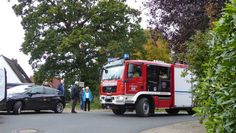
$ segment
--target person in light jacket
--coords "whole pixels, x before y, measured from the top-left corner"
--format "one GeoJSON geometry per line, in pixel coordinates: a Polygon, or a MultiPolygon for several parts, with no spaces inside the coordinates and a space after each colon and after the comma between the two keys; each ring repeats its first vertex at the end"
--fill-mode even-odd
{"type": "Polygon", "coordinates": [[[86,86],[86,87],[82,94],[82,99],[84,103],[84,111],[87,111],[87,108],[89,112],[90,110],[90,104],[93,98],[92,94],[88,86],[86,86]]]}

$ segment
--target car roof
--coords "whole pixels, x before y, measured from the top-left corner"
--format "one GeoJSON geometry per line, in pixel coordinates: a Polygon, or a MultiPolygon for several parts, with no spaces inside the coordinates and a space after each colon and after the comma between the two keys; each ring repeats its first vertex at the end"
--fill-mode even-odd
{"type": "Polygon", "coordinates": [[[32,85],[26,84],[28,85],[19,85],[8,89],[7,92],[10,93],[23,93],[27,88],[38,87],[42,87],[49,90],[53,90],[58,91],[58,90],[53,88],[41,85],[32,85]]]}

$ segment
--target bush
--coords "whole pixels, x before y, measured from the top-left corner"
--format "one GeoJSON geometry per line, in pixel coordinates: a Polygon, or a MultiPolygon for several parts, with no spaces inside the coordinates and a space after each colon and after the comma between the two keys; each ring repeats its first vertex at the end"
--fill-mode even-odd
{"type": "MultiPolygon", "coordinates": [[[[236,74],[236,0],[232,0],[226,7],[224,11],[224,15],[222,17],[215,25],[215,27],[212,32],[212,38],[207,45],[206,49],[199,49],[200,53],[205,54],[202,62],[198,62],[190,64],[195,71],[192,71],[197,75],[195,79],[197,82],[196,86],[195,93],[197,100],[197,106],[196,110],[198,115],[202,118],[208,132],[214,132],[235,133],[236,131],[236,74]],[[207,53],[203,52],[207,50],[207,53]]],[[[202,58],[197,58],[200,60],[202,58]]]]}

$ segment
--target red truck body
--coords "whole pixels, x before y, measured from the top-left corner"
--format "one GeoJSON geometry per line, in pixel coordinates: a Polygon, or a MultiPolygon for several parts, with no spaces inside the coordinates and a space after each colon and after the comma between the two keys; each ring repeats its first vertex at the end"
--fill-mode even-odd
{"type": "Polygon", "coordinates": [[[139,60],[127,60],[122,59],[107,63],[105,66],[104,64],[100,87],[100,99],[101,103],[104,108],[111,108],[114,114],[119,115],[123,115],[127,111],[131,111],[135,110],[138,116],[148,116],[155,113],[155,109],[165,108],[168,114],[175,114],[179,112],[179,110],[186,110],[189,114],[193,113],[192,109],[193,105],[193,99],[191,91],[191,84],[188,80],[190,79],[191,75],[187,73],[185,77],[181,76],[188,66],[181,64],[170,64],[162,62],[149,61],[139,60]]]}

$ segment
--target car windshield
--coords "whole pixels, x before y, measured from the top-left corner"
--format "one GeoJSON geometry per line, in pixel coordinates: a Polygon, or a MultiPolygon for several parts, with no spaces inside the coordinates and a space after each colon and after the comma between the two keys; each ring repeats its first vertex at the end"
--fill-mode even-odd
{"type": "Polygon", "coordinates": [[[20,86],[16,86],[11,88],[7,90],[7,94],[12,94],[19,93],[23,93],[27,91],[30,87],[29,85],[18,85],[20,86]]]}
{"type": "Polygon", "coordinates": [[[121,79],[121,78],[123,75],[124,70],[124,66],[123,65],[121,66],[117,66],[106,68],[103,70],[102,79],[103,80],[110,80],[121,79]]]}

